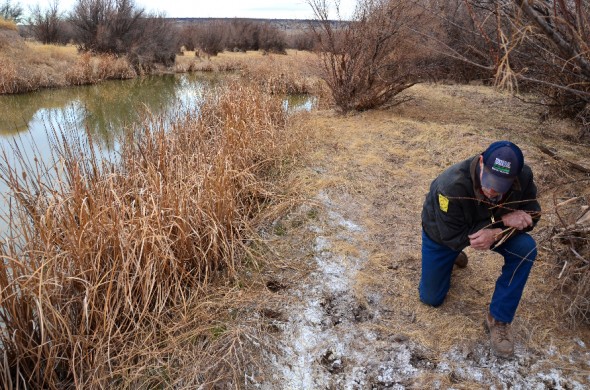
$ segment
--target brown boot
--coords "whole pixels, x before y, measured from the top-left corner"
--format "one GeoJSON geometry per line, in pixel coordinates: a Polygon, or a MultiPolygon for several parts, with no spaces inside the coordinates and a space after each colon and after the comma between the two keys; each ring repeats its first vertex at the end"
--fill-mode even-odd
{"type": "Polygon", "coordinates": [[[464,268],[467,266],[468,262],[468,258],[465,252],[461,251],[461,252],[456,258],[454,262],[455,265],[459,268],[464,268]]]}
{"type": "Polygon", "coordinates": [[[495,320],[488,310],[484,323],[484,326],[490,334],[492,350],[496,356],[504,358],[511,358],[514,354],[514,342],[510,323],[506,323],[495,320]]]}

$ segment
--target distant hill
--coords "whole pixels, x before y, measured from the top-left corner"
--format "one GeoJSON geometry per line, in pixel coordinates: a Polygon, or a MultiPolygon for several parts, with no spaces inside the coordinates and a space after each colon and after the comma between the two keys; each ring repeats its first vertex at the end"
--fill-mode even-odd
{"type": "MultiPolygon", "coordinates": [[[[219,23],[228,23],[234,21],[260,23],[268,23],[280,30],[285,31],[303,30],[315,25],[319,25],[320,21],[313,19],[272,19],[250,18],[168,18],[174,21],[177,25],[182,26],[194,24],[219,23]]],[[[344,23],[340,21],[331,21],[334,27],[344,23]]]]}

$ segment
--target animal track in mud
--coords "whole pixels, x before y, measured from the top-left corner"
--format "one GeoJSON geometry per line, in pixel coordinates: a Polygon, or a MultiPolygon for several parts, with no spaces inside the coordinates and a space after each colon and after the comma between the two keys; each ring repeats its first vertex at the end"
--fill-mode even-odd
{"type": "Polygon", "coordinates": [[[332,374],[337,374],[343,371],[344,367],[341,357],[336,356],[336,354],[329,349],[320,359],[321,364],[332,374]]]}
{"type": "Polygon", "coordinates": [[[373,319],[373,315],[367,308],[364,304],[361,304],[356,307],[353,311],[354,318],[356,322],[365,322],[373,319]]]}
{"type": "Polygon", "coordinates": [[[325,325],[329,327],[338,325],[345,321],[352,323],[360,323],[372,320],[374,316],[364,304],[353,301],[350,296],[342,294],[337,296],[327,296],[320,304],[326,315],[325,325]]]}
{"type": "Polygon", "coordinates": [[[274,293],[278,292],[287,288],[288,287],[284,284],[276,280],[269,280],[266,284],[267,289],[272,292],[274,293]]]}

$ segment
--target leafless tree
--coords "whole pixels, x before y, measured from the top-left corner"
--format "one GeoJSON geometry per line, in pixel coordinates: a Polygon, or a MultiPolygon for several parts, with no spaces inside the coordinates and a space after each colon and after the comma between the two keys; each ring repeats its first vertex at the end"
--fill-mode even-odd
{"type": "Polygon", "coordinates": [[[358,2],[355,14],[351,21],[336,22],[329,17],[329,4],[327,0],[307,0],[318,20],[311,25],[319,42],[318,51],[323,67],[325,80],[332,93],[335,103],[341,111],[361,110],[398,104],[404,100],[399,97],[400,93],[414,84],[419,74],[419,70],[412,61],[419,48],[407,27],[415,24],[420,17],[420,13],[408,2],[381,0],[367,0],[358,2]]]}
{"type": "Polygon", "coordinates": [[[80,48],[85,51],[103,52],[116,54],[125,52],[128,39],[139,20],[145,12],[143,8],[136,7],[133,0],[78,0],[69,18],[78,31],[77,41],[80,48]]]}
{"type": "Polygon", "coordinates": [[[8,20],[12,20],[17,23],[20,22],[23,16],[23,9],[21,5],[17,3],[13,5],[11,0],[6,0],[2,3],[0,3],[0,17],[8,20]]]}
{"type": "Polygon", "coordinates": [[[78,0],[70,16],[70,20],[77,30],[76,42],[81,50],[119,55],[127,55],[138,70],[143,70],[149,67],[154,63],[162,63],[170,66],[174,61],[175,54],[178,49],[178,35],[169,22],[162,15],[148,15],[144,9],[136,6],[133,0],[78,0]]]}
{"type": "Polygon", "coordinates": [[[166,66],[173,66],[176,54],[180,46],[179,33],[169,20],[162,15],[150,15],[140,19],[137,25],[130,34],[129,43],[127,54],[134,66],[139,69],[151,67],[151,64],[156,63],[162,64],[166,66]]]}
{"type": "Polygon", "coordinates": [[[48,8],[42,9],[38,4],[30,9],[29,27],[35,39],[46,44],[60,42],[63,29],[64,22],[62,14],[59,11],[59,0],[54,0],[48,4],[48,8]]]}

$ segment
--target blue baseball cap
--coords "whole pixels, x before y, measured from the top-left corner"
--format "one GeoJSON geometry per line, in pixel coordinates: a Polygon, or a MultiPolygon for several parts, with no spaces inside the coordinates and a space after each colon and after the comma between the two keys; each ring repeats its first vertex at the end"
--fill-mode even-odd
{"type": "Polygon", "coordinates": [[[521,173],[524,163],[524,158],[521,149],[513,143],[508,141],[498,141],[491,144],[482,155],[483,157],[483,170],[481,180],[481,187],[490,188],[500,193],[506,193],[511,187],[515,178],[521,173]]]}

